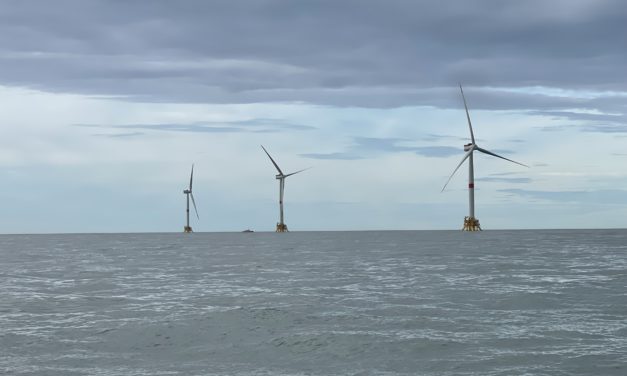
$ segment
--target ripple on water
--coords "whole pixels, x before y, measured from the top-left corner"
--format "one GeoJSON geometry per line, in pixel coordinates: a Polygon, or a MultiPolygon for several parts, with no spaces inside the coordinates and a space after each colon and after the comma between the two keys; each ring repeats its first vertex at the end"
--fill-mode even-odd
{"type": "Polygon", "coordinates": [[[24,375],[373,375],[502,375],[521,374],[582,375],[624,375],[627,362],[627,310],[624,304],[624,288],[627,284],[627,231],[605,230],[598,232],[539,231],[485,232],[472,237],[458,232],[393,232],[252,234],[195,234],[191,237],[169,234],[22,236],[0,236],[0,328],[0,369],[7,374],[24,375]]]}

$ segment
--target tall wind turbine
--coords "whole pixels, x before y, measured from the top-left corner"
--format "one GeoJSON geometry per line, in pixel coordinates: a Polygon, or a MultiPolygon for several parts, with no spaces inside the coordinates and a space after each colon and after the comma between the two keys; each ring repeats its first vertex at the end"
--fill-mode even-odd
{"type": "Polygon", "coordinates": [[[284,194],[285,179],[290,176],[297,174],[308,169],[309,168],[301,170],[288,174],[284,174],[278,165],[263,146],[264,145],[260,145],[269,158],[279,173],[276,175],[276,179],[279,180],[280,192],[279,198],[280,214],[280,220],[276,227],[276,232],[287,232],[288,230],[287,226],[284,222],[283,200],[284,194]]]}
{"type": "Polygon", "coordinates": [[[191,174],[190,176],[189,187],[182,192],[186,195],[186,225],[184,228],[184,233],[189,233],[193,232],[190,223],[190,218],[189,214],[190,210],[190,196],[192,201],[197,218],[199,219],[198,213],[194,198],[192,191],[193,181],[193,177],[194,165],[192,164],[191,174]]]}
{"type": "Polygon", "coordinates": [[[465,109],[471,137],[471,143],[464,145],[465,154],[461,161],[450,176],[443,188],[442,191],[444,190],[454,175],[464,162],[469,158],[469,181],[468,185],[469,195],[469,215],[465,217],[464,222],[463,231],[482,231],[478,220],[475,216],[474,187],[474,170],[473,153],[475,150],[485,154],[500,158],[525,167],[529,167],[523,164],[501,156],[480,147],[476,143],[465,97],[461,84],[460,85],[460,89],[465,109]]]}

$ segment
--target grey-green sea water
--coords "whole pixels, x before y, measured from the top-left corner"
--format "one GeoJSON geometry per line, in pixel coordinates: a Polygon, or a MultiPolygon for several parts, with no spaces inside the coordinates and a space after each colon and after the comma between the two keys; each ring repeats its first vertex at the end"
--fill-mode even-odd
{"type": "Polygon", "coordinates": [[[217,234],[0,235],[0,374],[19,375],[623,375],[627,374],[627,230],[578,231],[486,231],[478,234],[453,231],[375,232],[225,233],[217,234]]]}

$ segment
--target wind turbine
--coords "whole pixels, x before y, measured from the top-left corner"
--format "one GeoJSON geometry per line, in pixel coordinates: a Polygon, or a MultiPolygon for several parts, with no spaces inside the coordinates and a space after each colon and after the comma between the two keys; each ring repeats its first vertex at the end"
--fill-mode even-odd
{"type": "Polygon", "coordinates": [[[287,232],[288,230],[287,226],[284,222],[283,200],[284,194],[285,179],[290,176],[294,175],[303,171],[307,170],[308,168],[291,173],[287,174],[284,174],[278,165],[270,155],[266,149],[261,145],[262,148],[269,158],[279,173],[276,175],[276,179],[279,180],[280,190],[279,200],[280,208],[280,220],[276,227],[276,232],[287,232]]]}
{"type": "Polygon", "coordinates": [[[189,213],[190,211],[190,196],[192,201],[197,218],[199,219],[198,213],[193,194],[192,192],[193,178],[194,165],[192,164],[191,174],[190,177],[189,188],[184,190],[183,192],[186,196],[186,225],[184,228],[184,233],[189,233],[193,232],[190,223],[189,213]]]}
{"type": "Polygon", "coordinates": [[[465,97],[461,84],[460,85],[460,89],[465,109],[471,137],[471,143],[464,145],[465,154],[461,161],[450,176],[443,188],[442,191],[444,190],[454,175],[464,162],[469,158],[469,181],[468,185],[469,195],[469,215],[465,217],[464,222],[463,231],[482,231],[478,220],[475,216],[474,187],[474,170],[473,153],[475,150],[485,154],[500,158],[525,167],[529,167],[523,164],[501,156],[480,147],[476,143],[465,97]]]}

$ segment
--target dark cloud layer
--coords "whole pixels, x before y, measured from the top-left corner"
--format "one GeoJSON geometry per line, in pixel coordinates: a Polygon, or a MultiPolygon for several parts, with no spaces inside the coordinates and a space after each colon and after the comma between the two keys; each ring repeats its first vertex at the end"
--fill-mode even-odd
{"type": "Polygon", "coordinates": [[[567,119],[581,116],[557,111],[583,109],[622,114],[622,118],[596,119],[600,128],[618,119],[624,125],[625,97],[618,94],[627,91],[627,75],[623,74],[627,61],[627,7],[619,0],[492,1],[488,0],[457,1],[361,0],[328,1],[254,0],[222,1],[186,0],[179,1],[59,0],[52,2],[32,0],[10,0],[0,3],[0,85],[35,88],[47,91],[119,96],[136,101],[218,103],[289,102],[296,101],[338,106],[392,107],[414,105],[456,108],[461,106],[455,86],[459,81],[473,88],[470,100],[472,109],[526,110],[567,119]],[[607,91],[603,98],[562,94],[550,95],[504,89],[536,86],[581,91],[607,91]]]}

